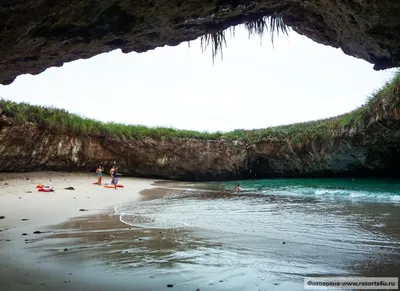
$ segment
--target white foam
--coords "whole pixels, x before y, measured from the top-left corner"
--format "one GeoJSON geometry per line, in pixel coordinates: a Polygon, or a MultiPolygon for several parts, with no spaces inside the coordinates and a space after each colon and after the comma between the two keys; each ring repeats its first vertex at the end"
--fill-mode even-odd
{"type": "Polygon", "coordinates": [[[400,203],[400,195],[394,195],[390,196],[391,201],[395,203],[400,203]]]}
{"type": "Polygon", "coordinates": [[[359,192],[354,192],[350,193],[349,197],[352,198],[362,198],[367,197],[367,194],[359,192]]]}
{"type": "Polygon", "coordinates": [[[328,191],[324,190],[316,190],[315,193],[317,195],[323,195],[328,194],[328,191]]]}
{"type": "Polygon", "coordinates": [[[259,192],[254,192],[257,194],[261,193],[266,195],[295,196],[314,196],[320,199],[328,199],[358,201],[371,201],[391,203],[400,203],[400,194],[395,193],[391,192],[377,192],[365,190],[358,190],[336,189],[317,188],[301,187],[289,187],[281,189],[264,189],[259,192]]]}

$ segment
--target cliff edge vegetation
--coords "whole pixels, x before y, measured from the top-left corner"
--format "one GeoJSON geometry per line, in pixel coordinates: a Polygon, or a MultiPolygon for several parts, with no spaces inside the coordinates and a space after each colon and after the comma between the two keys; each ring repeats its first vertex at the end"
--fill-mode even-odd
{"type": "Polygon", "coordinates": [[[230,132],[204,132],[166,127],[150,127],[142,125],[130,125],[119,123],[106,123],[70,113],[66,110],[50,107],[31,105],[27,103],[18,103],[4,99],[0,99],[0,109],[4,115],[12,119],[13,124],[20,125],[26,122],[31,122],[47,130],[62,133],[96,136],[107,138],[119,138],[125,140],[149,137],[159,140],[163,138],[189,138],[205,140],[215,140],[219,139],[242,140],[249,143],[253,143],[265,138],[287,139],[292,143],[306,143],[315,138],[327,138],[345,128],[352,128],[368,123],[371,117],[383,114],[382,109],[391,110],[395,117],[400,113],[400,99],[399,95],[400,77],[400,70],[394,76],[391,81],[386,83],[381,89],[377,90],[370,95],[364,105],[348,113],[334,117],[319,120],[251,130],[238,129],[230,132]]]}

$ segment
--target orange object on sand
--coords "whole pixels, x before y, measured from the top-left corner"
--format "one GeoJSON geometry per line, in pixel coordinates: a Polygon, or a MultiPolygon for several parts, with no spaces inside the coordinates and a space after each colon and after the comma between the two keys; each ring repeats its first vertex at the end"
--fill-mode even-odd
{"type": "Polygon", "coordinates": [[[38,188],[45,188],[45,186],[41,184],[39,184],[35,187],[38,188]]]}
{"type": "MultiPolygon", "coordinates": [[[[115,186],[113,185],[104,185],[105,188],[115,188],[115,186]]],[[[124,188],[124,186],[120,184],[117,184],[117,187],[120,188],[124,188]]]]}

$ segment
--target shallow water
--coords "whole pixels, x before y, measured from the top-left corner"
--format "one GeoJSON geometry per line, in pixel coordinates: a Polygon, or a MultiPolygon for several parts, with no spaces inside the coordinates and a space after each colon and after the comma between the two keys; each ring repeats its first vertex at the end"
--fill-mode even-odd
{"type": "Polygon", "coordinates": [[[296,179],[190,184],[186,189],[166,198],[139,202],[118,207],[122,222],[146,229],[167,229],[180,231],[182,235],[176,236],[176,248],[160,260],[174,262],[173,266],[186,274],[188,282],[197,279],[204,283],[215,281],[217,276],[224,287],[219,284],[215,289],[259,290],[278,286],[282,289],[301,290],[303,277],[316,275],[387,276],[398,276],[400,270],[400,182],[386,180],[296,179]],[[237,183],[241,184],[243,191],[237,193],[233,191],[237,183]]]}
{"type": "Polygon", "coordinates": [[[288,290],[303,290],[303,278],[307,276],[340,276],[397,277],[400,273],[400,182],[390,180],[284,179],[251,181],[202,183],[177,185],[172,194],[160,199],[147,199],[115,207],[117,215],[98,215],[76,218],[55,227],[51,234],[32,243],[32,249],[37,253],[44,250],[46,254],[41,256],[42,268],[45,263],[52,269],[64,268],[63,273],[73,272],[72,289],[81,286],[77,283],[95,277],[96,290],[127,290],[288,290]],[[238,193],[233,191],[239,182],[244,190],[238,193]],[[168,288],[167,284],[173,284],[173,289],[168,288]]]}

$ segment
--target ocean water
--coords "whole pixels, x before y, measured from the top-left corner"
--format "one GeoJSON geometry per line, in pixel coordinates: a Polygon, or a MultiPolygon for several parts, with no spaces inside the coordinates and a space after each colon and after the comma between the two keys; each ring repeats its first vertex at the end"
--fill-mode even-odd
{"type": "MultiPolygon", "coordinates": [[[[186,184],[176,188],[176,193],[160,199],[141,201],[118,206],[117,211],[122,222],[147,232],[160,233],[159,243],[144,245],[135,259],[135,270],[156,267],[158,275],[170,276],[179,273],[175,288],[180,291],[202,286],[201,290],[303,290],[303,277],[308,276],[369,276],[373,277],[396,276],[400,275],[400,181],[363,179],[272,179],[241,181],[186,184]],[[233,191],[237,184],[241,184],[242,192],[233,191]]],[[[149,240],[155,240],[149,235],[149,240]]]]}

